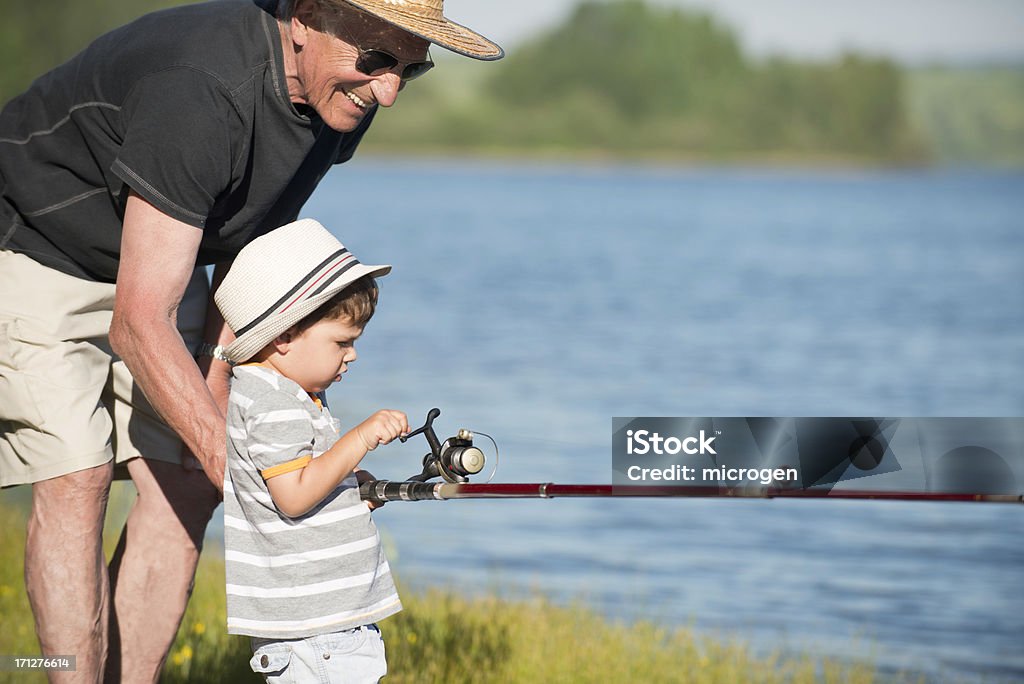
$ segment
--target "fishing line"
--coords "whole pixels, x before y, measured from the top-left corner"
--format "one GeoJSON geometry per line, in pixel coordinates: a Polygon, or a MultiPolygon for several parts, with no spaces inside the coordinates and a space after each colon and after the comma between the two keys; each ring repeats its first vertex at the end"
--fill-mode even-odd
{"type": "Polygon", "coordinates": [[[598,444],[579,441],[532,437],[520,435],[506,438],[506,442],[521,442],[561,446],[580,447],[584,447],[590,449],[607,449],[609,444],[598,444]]]}

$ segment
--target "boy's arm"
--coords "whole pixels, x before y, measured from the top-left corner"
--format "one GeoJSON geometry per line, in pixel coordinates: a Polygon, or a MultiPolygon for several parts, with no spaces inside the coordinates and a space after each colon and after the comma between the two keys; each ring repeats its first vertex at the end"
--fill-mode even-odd
{"type": "Polygon", "coordinates": [[[366,454],[381,444],[386,444],[410,430],[406,415],[400,411],[390,410],[380,410],[345,434],[328,450],[298,469],[279,474],[264,475],[273,501],[281,512],[290,517],[297,517],[306,513],[318,504],[329,494],[353,471],[366,454]]]}

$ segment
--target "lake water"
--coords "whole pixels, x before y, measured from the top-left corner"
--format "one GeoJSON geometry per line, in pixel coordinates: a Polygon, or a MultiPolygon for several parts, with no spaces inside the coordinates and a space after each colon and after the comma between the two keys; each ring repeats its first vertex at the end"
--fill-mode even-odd
{"type": "MultiPolygon", "coordinates": [[[[1001,416],[1024,413],[1024,173],[929,171],[802,171],[545,166],[362,159],[336,170],[307,207],[366,262],[394,264],[351,371],[330,395],[347,426],[382,406],[401,408],[417,426],[431,406],[440,407],[439,437],[467,427],[494,435],[502,451],[496,481],[610,482],[611,416],[708,416],[752,415],[1001,416]]],[[[375,517],[393,547],[393,565],[407,584],[522,594],[539,591],[565,602],[579,597],[615,619],[648,618],[746,639],[760,652],[780,648],[840,657],[870,657],[882,670],[915,669],[934,681],[1024,681],[1024,506],[984,504],[683,500],[557,500],[548,501],[462,501],[391,504],[375,517]]],[[[416,472],[426,445],[422,442],[376,450],[363,464],[380,477],[398,479],[416,472]]]]}
{"type": "MultiPolygon", "coordinates": [[[[798,171],[505,165],[486,163],[358,160],[335,171],[307,207],[366,262],[395,264],[382,284],[381,307],[358,348],[360,358],[330,398],[348,426],[384,405],[406,411],[415,426],[435,404],[439,436],[467,427],[494,435],[502,451],[496,481],[610,482],[611,416],[1018,416],[1024,414],[1024,174],[1012,172],[926,171],[798,171]]],[[[581,598],[613,618],[646,618],[746,640],[761,651],[786,647],[822,655],[870,657],[882,670],[914,669],[934,681],[1024,681],[1023,506],[860,502],[558,500],[395,503],[377,514],[399,576],[412,587],[445,586],[515,595],[539,591],[563,602],[581,598]]],[[[379,477],[398,478],[416,473],[426,442],[383,447],[363,463],[379,477]]]]}
{"type": "MultiPolygon", "coordinates": [[[[612,416],[978,416],[1024,415],[1024,173],[955,171],[801,171],[512,165],[480,162],[359,159],[332,172],[304,212],[332,229],[366,263],[393,263],[394,272],[382,280],[381,306],[358,346],[359,359],[329,396],[346,427],[381,407],[402,408],[418,426],[431,406],[443,409],[434,426],[443,438],[463,426],[493,435],[502,451],[495,481],[611,482],[610,436],[612,416]]],[[[393,503],[374,515],[391,549],[392,565],[408,587],[444,586],[516,596],[541,592],[562,603],[581,599],[616,620],[649,619],[745,640],[760,652],[785,649],[821,656],[870,658],[883,671],[914,670],[937,682],[1024,681],[1024,506],[892,502],[557,499],[553,500],[393,503]]],[[[379,477],[398,480],[417,472],[426,442],[381,447],[363,462],[379,477]]]]}

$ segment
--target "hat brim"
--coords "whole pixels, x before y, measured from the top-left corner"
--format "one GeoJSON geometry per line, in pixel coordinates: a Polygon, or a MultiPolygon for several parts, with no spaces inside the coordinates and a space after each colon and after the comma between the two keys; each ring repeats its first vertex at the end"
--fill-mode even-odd
{"type": "Polygon", "coordinates": [[[349,4],[388,23],[441,47],[465,56],[484,61],[500,60],[505,54],[503,49],[491,40],[468,28],[443,17],[440,21],[411,14],[403,13],[391,7],[381,8],[374,3],[361,0],[344,0],[349,4]]]}
{"type": "Polygon", "coordinates": [[[244,363],[284,332],[299,322],[333,297],[357,280],[365,276],[383,276],[391,271],[391,265],[368,265],[360,264],[350,269],[344,281],[306,300],[282,313],[268,318],[236,338],[233,342],[224,349],[224,355],[233,364],[244,363]]]}

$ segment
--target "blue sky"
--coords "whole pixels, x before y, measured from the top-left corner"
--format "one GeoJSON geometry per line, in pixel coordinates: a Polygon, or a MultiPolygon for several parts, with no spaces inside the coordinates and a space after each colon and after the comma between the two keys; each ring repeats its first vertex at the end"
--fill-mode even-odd
{"type": "MultiPolygon", "coordinates": [[[[1024,0],[817,0],[647,0],[669,5],[706,9],[737,31],[747,52],[754,55],[783,54],[796,57],[828,58],[848,49],[888,56],[905,63],[952,62],[1024,61],[1024,0]]],[[[531,34],[561,21],[578,0],[445,0],[445,12],[452,20],[468,25],[510,48],[531,34]]]]}

